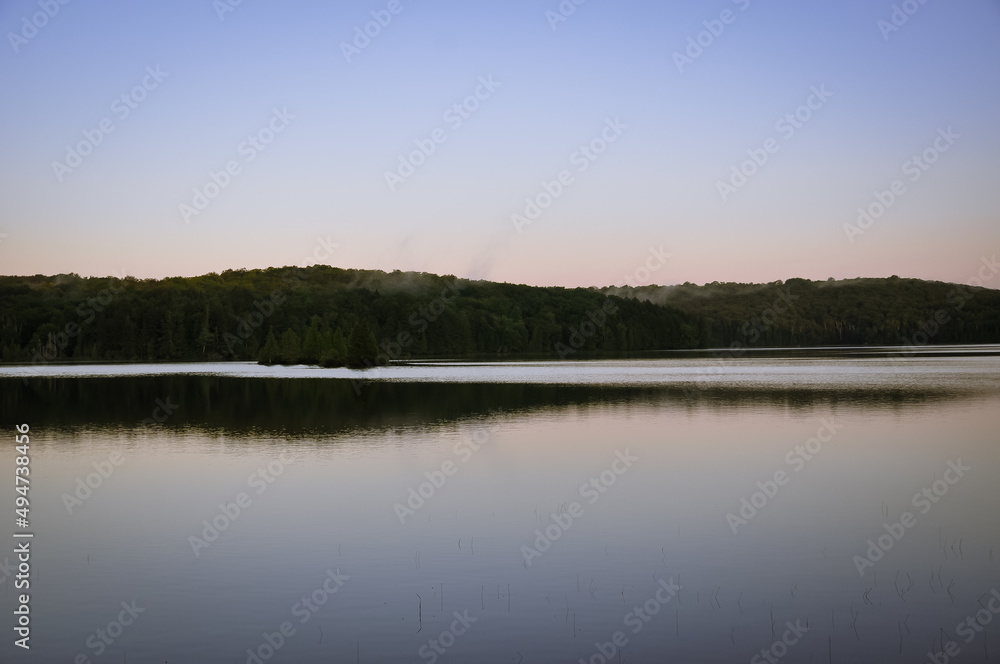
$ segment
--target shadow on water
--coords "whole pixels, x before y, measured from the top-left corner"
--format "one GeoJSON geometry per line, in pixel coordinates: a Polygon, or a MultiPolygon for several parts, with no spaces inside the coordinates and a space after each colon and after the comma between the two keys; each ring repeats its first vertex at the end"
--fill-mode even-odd
{"type": "Polygon", "coordinates": [[[284,434],[337,433],[363,429],[415,426],[489,416],[498,412],[526,414],[546,410],[605,405],[644,405],[678,410],[709,409],[722,411],[742,407],[772,407],[778,409],[805,410],[821,406],[851,408],[914,408],[945,401],[974,398],[975,392],[951,389],[752,387],[632,386],[487,383],[430,383],[368,382],[357,390],[353,381],[327,378],[254,378],[188,375],[161,376],[0,379],[4,419],[46,423],[47,428],[133,428],[143,423],[172,428],[190,427],[225,430],[232,434],[267,432],[284,434]]]}

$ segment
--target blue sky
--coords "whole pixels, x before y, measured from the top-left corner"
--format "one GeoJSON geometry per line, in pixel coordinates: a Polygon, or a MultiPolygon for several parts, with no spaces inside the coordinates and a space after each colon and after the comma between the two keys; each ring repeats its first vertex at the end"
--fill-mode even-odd
{"type": "Polygon", "coordinates": [[[0,129],[0,273],[165,276],[305,263],[320,245],[338,245],[322,261],[344,267],[414,270],[532,284],[577,286],[619,284],[660,247],[671,257],[645,280],[656,284],[897,275],[965,282],[1000,244],[994,180],[1000,168],[1000,4],[996,0],[789,2],[660,2],[588,0],[552,27],[557,0],[492,3],[410,0],[341,3],[247,0],[222,13],[223,0],[183,0],[162,4],[70,1],[64,5],[13,0],[0,3],[0,86],[5,92],[0,129]],[[898,180],[902,191],[867,228],[857,227],[858,207],[869,208],[898,180]],[[374,16],[388,23],[348,60],[342,50],[374,16]],[[913,181],[904,164],[928,150],[934,159],[913,181]],[[401,158],[420,164],[390,188],[385,173],[397,171],[401,158]],[[704,47],[679,69],[675,57],[700,35],[704,47]],[[514,223],[530,206],[526,200],[550,204],[528,225],[514,223]],[[572,180],[548,202],[545,189],[565,170],[572,180]],[[67,150],[81,144],[89,153],[67,171],[67,150]],[[232,162],[237,172],[215,192],[212,179],[232,162]],[[743,164],[769,142],[774,150],[763,164],[743,164]],[[777,121],[798,111],[803,118],[793,133],[777,121]],[[600,137],[610,121],[621,129],[611,143],[600,137]],[[197,190],[215,195],[196,215],[197,190]],[[751,173],[738,188],[730,177],[739,167],[751,173]],[[582,158],[580,148],[592,142],[603,152],[582,158]],[[884,30],[895,10],[899,30],[884,30]],[[411,157],[420,143],[434,152],[411,157]],[[934,142],[948,127],[954,139],[934,142]],[[820,104],[812,89],[830,93],[820,104]]]}

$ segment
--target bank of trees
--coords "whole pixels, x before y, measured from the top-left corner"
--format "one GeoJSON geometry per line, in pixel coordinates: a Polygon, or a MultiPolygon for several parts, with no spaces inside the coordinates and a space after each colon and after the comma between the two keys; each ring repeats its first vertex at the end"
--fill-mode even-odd
{"type": "Polygon", "coordinates": [[[363,271],[317,266],[308,269],[292,268],[230,271],[198,277],[155,280],[86,278],[70,275],[0,278],[0,358],[4,361],[147,361],[256,360],[266,363],[306,363],[360,366],[413,357],[481,355],[552,354],[559,343],[580,352],[688,348],[698,345],[697,322],[679,311],[642,301],[617,298],[617,313],[595,324],[588,316],[600,311],[609,298],[595,289],[542,288],[463,280],[420,273],[363,271]]]}
{"type": "Polygon", "coordinates": [[[1000,343],[1000,290],[894,277],[817,281],[794,279],[765,284],[723,283],[630,289],[604,289],[608,293],[650,301],[679,309],[700,322],[700,342],[709,347],[723,347],[735,342],[758,347],[848,346],[1000,343]]]}
{"type": "Polygon", "coordinates": [[[75,275],[0,277],[0,362],[253,360],[262,362],[363,366],[414,357],[505,356],[528,354],[553,357],[582,356],[588,353],[724,347],[736,342],[749,346],[861,345],[915,343],[1000,343],[1000,292],[898,278],[824,282],[796,279],[764,285],[716,284],[632,289],[544,288],[465,280],[420,273],[366,271],[316,267],[229,271],[197,277],[156,280],[81,278],[75,275]]]}

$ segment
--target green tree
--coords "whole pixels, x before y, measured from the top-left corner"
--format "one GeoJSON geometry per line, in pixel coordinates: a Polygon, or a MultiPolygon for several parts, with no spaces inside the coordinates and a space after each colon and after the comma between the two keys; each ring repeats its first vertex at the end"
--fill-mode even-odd
{"type": "Polygon", "coordinates": [[[278,363],[280,359],[281,352],[272,329],[270,329],[266,338],[264,346],[261,350],[258,360],[260,364],[271,365],[278,363]]]}
{"type": "Polygon", "coordinates": [[[314,315],[311,320],[310,325],[306,332],[305,338],[302,347],[301,360],[303,363],[318,364],[320,360],[323,350],[322,345],[322,336],[320,330],[320,324],[321,320],[318,315],[314,315]]]}
{"type": "Polygon", "coordinates": [[[281,361],[286,364],[294,364],[299,362],[302,355],[301,343],[298,334],[293,330],[289,328],[283,334],[281,340],[281,361]]]}
{"type": "Polygon", "coordinates": [[[260,343],[256,336],[252,335],[248,340],[246,344],[246,356],[252,358],[256,358],[259,356],[260,348],[260,343]]]}
{"type": "Polygon", "coordinates": [[[346,365],[352,367],[360,367],[369,366],[378,362],[377,357],[379,353],[376,339],[367,318],[360,318],[350,333],[347,344],[347,354],[346,365]]]}
{"type": "Polygon", "coordinates": [[[205,310],[202,328],[198,336],[197,343],[201,350],[202,357],[205,357],[209,344],[214,346],[215,336],[209,325],[209,312],[207,304],[205,310]]]}
{"type": "Polygon", "coordinates": [[[347,360],[347,340],[341,329],[338,327],[335,332],[324,335],[324,345],[320,360],[320,364],[325,367],[329,367],[344,366],[347,360]]]}

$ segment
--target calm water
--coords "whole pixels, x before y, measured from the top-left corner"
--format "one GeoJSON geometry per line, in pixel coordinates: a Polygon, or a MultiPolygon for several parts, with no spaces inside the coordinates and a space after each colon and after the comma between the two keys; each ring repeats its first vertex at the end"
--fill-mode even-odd
{"type": "MultiPolygon", "coordinates": [[[[887,358],[874,353],[715,360],[698,357],[601,362],[431,363],[358,372],[243,364],[0,368],[4,425],[12,449],[15,423],[28,422],[32,431],[32,661],[222,663],[267,662],[600,662],[609,659],[630,662],[747,662],[777,641],[770,657],[790,662],[919,662],[954,639],[961,663],[1000,658],[1000,594],[1000,356],[887,358]],[[956,629],[976,613],[985,627],[956,629]],[[132,621],[122,601],[143,611],[132,621]]],[[[0,662],[22,654],[6,628],[0,662]]],[[[6,615],[15,608],[14,580],[2,581],[6,615]]],[[[15,531],[13,508],[0,510],[0,534],[15,531]]],[[[0,474],[13,477],[13,449],[0,456],[0,474]]],[[[10,544],[0,551],[0,561],[15,559],[10,544]]]]}

